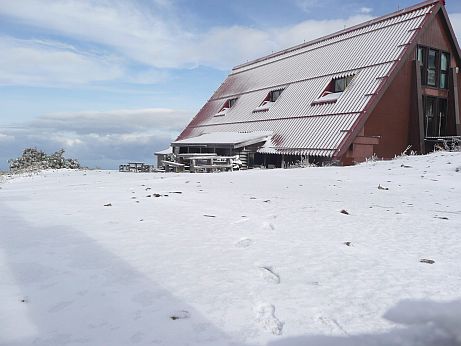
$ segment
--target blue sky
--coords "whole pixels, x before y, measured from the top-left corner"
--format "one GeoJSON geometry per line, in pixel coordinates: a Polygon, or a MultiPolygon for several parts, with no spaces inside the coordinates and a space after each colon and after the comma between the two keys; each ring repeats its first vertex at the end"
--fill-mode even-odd
{"type": "MultiPolygon", "coordinates": [[[[74,0],[0,0],[0,148],[0,169],[7,169],[7,159],[19,156],[23,148],[33,146],[49,151],[55,151],[62,147],[66,149],[68,156],[77,158],[90,167],[116,168],[118,164],[130,160],[153,161],[153,151],[164,149],[168,144],[188,122],[217,88],[233,66],[268,53],[295,45],[414,4],[414,1],[402,0],[375,1],[365,0],[288,0],[283,2],[276,0],[74,0]]],[[[461,0],[447,0],[447,9],[458,36],[461,37],[461,0]]]]}

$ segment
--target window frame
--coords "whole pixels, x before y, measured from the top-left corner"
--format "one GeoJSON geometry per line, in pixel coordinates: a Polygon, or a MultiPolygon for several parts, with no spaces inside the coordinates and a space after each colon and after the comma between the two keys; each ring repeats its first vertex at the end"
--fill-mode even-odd
{"type": "Polygon", "coordinates": [[[449,80],[450,60],[450,55],[448,52],[442,51],[440,53],[440,61],[439,66],[440,70],[439,75],[439,81],[438,85],[440,89],[448,89],[449,87],[449,80]],[[444,55],[446,58],[446,69],[442,70],[442,63],[444,55]],[[445,83],[443,86],[442,84],[442,79],[443,81],[444,79],[445,83]],[[443,80],[441,76],[446,76],[443,80]]]}
{"type": "Polygon", "coordinates": [[[236,98],[231,98],[226,100],[220,110],[214,116],[214,117],[225,116],[229,109],[233,108],[237,102],[238,98],[239,97],[234,97],[236,98]]]}
{"type": "Polygon", "coordinates": [[[268,111],[271,106],[278,101],[285,88],[278,88],[276,89],[270,90],[264,99],[260,104],[260,105],[253,110],[253,113],[258,112],[263,112],[268,111]],[[275,97],[274,99],[274,95],[278,95],[275,97]]]}
{"type": "Polygon", "coordinates": [[[352,82],[356,74],[349,74],[345,76],[339,77],[333,77],[328,83],[320,94],[311,104],[311,106],[321,104],[331,103],[335,103],[344,92],[345,92],[352,82]],[[337,88],[337,81],[344,80],[344,87],[337,88]]]}
{"type": "Polygon", "coordinates": [[[445,89],[445,90],[449,88],[449,79],[450,61],[451,55],[449,52],[439,49],[422,45],[418,45],[416,49],[415,58],[420,64],[421,84],[428,87],[440,89],[445,89]],[[430,52],[435,52],[434,62],[434,66],[429,66],[430,52]],[[442,56],[445,56],[447,60],[446,70],[442,70],[442,56]],[[429,84],[429,77],[430,73],[434,73],[434,82],[429,84]],[[442,80],[445,80],[444,84],[442,84],[442,80]]]}
{"type": "Polygon", "coordinates": [[[424,138],[430,138],[443,137],[447,135],[448,107],[448,99],[443,97],[438,97],[426,95],[423,95],[424,122],[424,138]],[[429,104],[432,104],[432,116],[428,116],[428,108],[429,104]]]}

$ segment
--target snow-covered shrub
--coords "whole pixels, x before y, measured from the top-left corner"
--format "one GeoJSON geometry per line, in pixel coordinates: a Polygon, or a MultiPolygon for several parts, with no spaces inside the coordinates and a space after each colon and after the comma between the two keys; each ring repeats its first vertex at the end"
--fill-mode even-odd
{"type": "Polygon", "coordinates": [[[23,153],[19,158],[9,160],[10,171],[15,173],[20,172],[32,172],[47,169],[77,169],[81,168],[78,160],[64,158],[64,149],[61,149],[50,155],[48,155],[44,152],[36,148],[26,148],[23,153]]]}
{"type": "Polygon", "coordinates": [[[449,151],[457,151],[457,152],[461,151],[461,139],[457,138],[452,138],[454,139],[446,140],[443,143],[443,149],[449,151]]]}

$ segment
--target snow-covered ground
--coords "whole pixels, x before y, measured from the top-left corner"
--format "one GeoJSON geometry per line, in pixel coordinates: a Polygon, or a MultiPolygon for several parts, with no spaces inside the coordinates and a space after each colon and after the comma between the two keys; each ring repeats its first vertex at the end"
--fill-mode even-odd
{"type": "Polygon", "coordinates": [[[131,174],[108,171],[50,171],[2,180],[0,188],[0,345],[7,345],[249,345],[461,345],[461,153],[439,152],[428,156],[404,157],[392,161],[368,163],[353,167],[334,167],[281,170],[259,170],[214,174],[131,174]]]}

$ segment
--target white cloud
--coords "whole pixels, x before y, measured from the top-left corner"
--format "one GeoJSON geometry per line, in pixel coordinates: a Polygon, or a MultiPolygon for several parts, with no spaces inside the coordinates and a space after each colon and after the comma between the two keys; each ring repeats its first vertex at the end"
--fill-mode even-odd
{"type": "Polygon", "coordinates": [[[112,80],[121,77],[123,74],[122,69],[114,57],[106,56],[97,56],[89,54],[80,53],[71,47],[55,42],[48,41],[22,40],[0,36],[0,78],[0,84],[41,85],[84,84],[99,81],[112,80]]]}
{"type": "Polygon", "coordinates": [[[320,7],[321,7],[322,4],[323,3],[317,0],[297,0],[296,2],[297,6],[303,10],[304,12],[309,13],[314,9],[320,7]]]}
{"type": "Polygon", "coordinates": [[[138,132],[176,132],[183,128],[191,118],[190,112],[169,109],[154,108],[150,109],[145,109],[102,111],[94,111],[76,112],[47,114],[39,117],[30,124],[35,128],[51,128],[59,131],[74,132],[80,134],[118,134],[138,132]]]}
{"type": "Polygon", "coordinates": [[[0,142],[3,142],[12,141],[16,138],[13,136],[1,133],[0,134],[0,142]]]}
{"type": "MultiPolygon", "coordinates": [[[[192,28],[184,27],[177,17],[173,16],[172,3],[167,0],[156,0],[157,8],[138,5],[134,2],[115,0],[96,2],[85,0],[69,0],[56,2],[51,0],[24,0],[3,3],[0,9],[0,15],[8,16],[25,23],[52,31],[108,50],[124,59],[150,66],[156,69],[193,67],[199,65],[206,65],[222,69],[228,69],[247,60],[318,37],[371,18],[365,15],[351,16],[345,19],[327,20],[308,20],[292,26],[262,30],[243,26],[215,27],[205,32],[192,28]]],[[[133,78],[132,82],[155,81],[162,78],[154,73],[154,77],[144,77],[133,78]]],[[[83,59],[82,54],[74,52],[73,59],[81,58],[83,64],[97,63],[93,60],[83,59]]],[[[303,7],[315,6],[316,2],[303,0],[299,2],[303,7]]],[[[63,46],[63,51],[70,55],[69,47],[63,46]]],[[[54,44],[53,49],[59,48],[54,44]]],[[[48,57],[53,61],[53,56],[48,57]]]]}
{"type": "Polygon", "coordinates": [[[374,10],[371,8],[367,7],[364,7],[360,8],[359,12],[363,14],[369,14],[374,10]]]}

